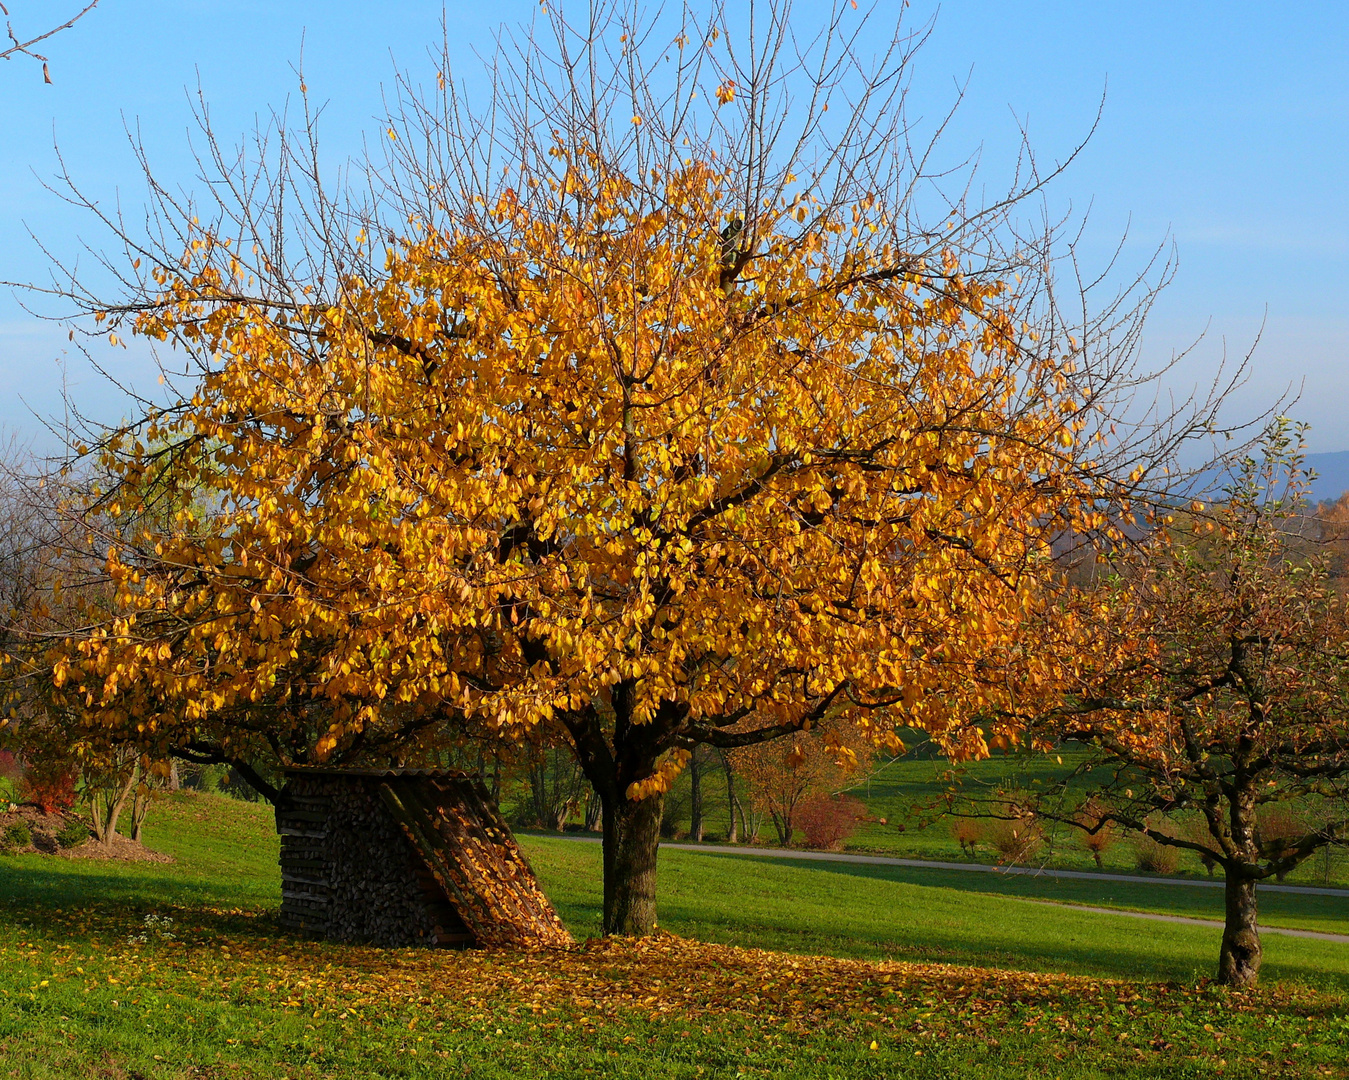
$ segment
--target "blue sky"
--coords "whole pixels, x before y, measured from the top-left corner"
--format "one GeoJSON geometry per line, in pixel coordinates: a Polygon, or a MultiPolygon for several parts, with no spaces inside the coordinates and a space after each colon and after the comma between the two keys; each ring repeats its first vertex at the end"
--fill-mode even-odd
{"type": "MultiPolygon", "coordinates": [[[[1144,348],[1157,360],[1207,334],[1170,381],[1178,393],[1208,375],[1220,354],[1244,354],[1265,324],[1250,380],[1232,401],[1233,416],[1257,412],[1290,385],[1303,393],[1292,414],[1311,423],[1313,451],[1349,450],[1349,199],[1349,3],[1140,2],[1023,0],[1015,4],[962,0],[941,7],[915,0],[905,15],[914,26],[935,15],[935,30],[915,66],[914,99],[932,115],[966,82],[966,97],[948,142],[952,155],[981,148],[994,174],[1014,151],[1019,117],[1043,161],[1063,157],[1087,131],[1104,92],[1104,115],[1096,135],[1051,195],[1055,208],[1091,208],[1090,249],[1100,256],[1127,226],[1134,259],[1170,237],[1177,245],[1180,271],[1153,314],[1144,348]]],[[[295,95],[302,43],[306,79],[313,97],[326,103],[323,136],[332,155],[356,154],[375,121],[394,63],[428,72],[427,48],[440,42],[440,3],[387,0],[380,5],[334,0],[105,0],[87,19],[46,43],[54,84],[43,85],[39,67],[20,58],[0,65],[0,280],[41,280],[47,266],[28,231],[63,258],[77,255],[79,237],[99,238],[90,223],[41,186],[57,170],[54,139],[74,177],[101,198],[135,212],[140,180],[123,128],[138,125],[161,175],[190,189],[196,184],[186,151],[190,92],[201,86],[218,132],[231,139],[295,95]]],[[[122,408],[115,394],[73,354],[61,368],[65,331],[32,318],[8,295],[0,296],[0,426],[44,444],[34,415],[60,415],[63,377],[87,411],[114,421],[122,408]]],[[[448,4],[450,43],[466,75],[475,69],[474,51],[491,52],[496,27],[531,17],[538,0],[448,4]]],[[[12,0],[15,31],[37,26],[65,7],[54,0],[12,0]]],[[[141,386],[155,379],[142,356],[99,353],[115,373],[141,386]]],[[[821,3],[798,0],[794,18],[803,28],[818,20],[821,3]]]]}

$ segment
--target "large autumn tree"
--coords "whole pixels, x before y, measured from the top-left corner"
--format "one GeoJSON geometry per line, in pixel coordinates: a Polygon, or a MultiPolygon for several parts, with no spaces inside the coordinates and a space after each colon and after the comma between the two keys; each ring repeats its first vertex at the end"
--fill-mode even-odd
{"type": "Polygon", "coordinates": [[[597,2],[576,26],[552,10],[533,35],[502,40],[485,105],[467,103],[446,65],[424,95],[406,81],[360,205],[328,194],[313,142],[294,138],[256,169],[215,150],[214,207],[155,202],[156,234],[128,241],[125,297],[72,290],[111,339],[140,334],[196,365],[182,399],[92,448],[121,480],[92,494],[84,519],[116,587],[117,612],[57,641],[37,667],[85,723],[154,748],[231,762],[412,761],[439,738],[540,736],[570,748],[603,803],[605,932],[648,933],[655,924],[655,865],[663,793],[697,744],[732,749],[825,726],[892,743],[896,722],[929,728],[956,754],[980,754],[1001,729],[964,722],[1056,692],[1058,659],[1023,642],[1019,629],[1060,584],[1050,548],[1145,506],[1151,477],[1179,439],[1213,421],[1207,409],[1112,433],[1113,412],[1138,383],[1132,354],[1148,288],[1095,304],[1077,283],[1071,308],[1056,302],[1056,233],[1022,229],[1021,207],[1043,183],[1030,160],[1004,197],[973,206],[933,145],[918,145],[903,104],[912,38],[841,3],[811,42],[797,42],[786,0],[673,18],[597,2]],[[167,527],[127,528],[148,491],[192,492],[167,527]]]}

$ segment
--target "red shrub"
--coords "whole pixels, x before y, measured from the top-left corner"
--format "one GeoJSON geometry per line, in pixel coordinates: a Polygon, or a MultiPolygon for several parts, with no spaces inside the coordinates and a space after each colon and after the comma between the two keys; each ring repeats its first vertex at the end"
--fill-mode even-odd
{"type": "Polygon", "coordinates": [[[11,779],[17,779],[21,772],[18,762],[13,753],[6,751],[0,751],[0,778],[11,779]]]}
{"type": "Polygon", "coordinates": [[[832,849],[841,847],[844,841],[853,835],[865,815],[865,806],[855,799],[815,795],[807,798],[798,804],[793,816],[793,825],[801,831],[808,846],[813,848],[832,849]]]}
{"type": "Polygon", "coordinates": [[[1116,837],[1107,825],[1094,832],[1086,832],[1082,834],[1081,841],[1084,847],[1092,854],[1098,869],[1103,868],[1102,854],[1114,844],[1116,837]]]}
{"type": "Polygon", "coordinates": [[[69,809],[76,800],[76,773],[68,767],[57,770],[30,770],[25,772],[19,783],[18,795],[21,802],[34,804],[46,813],[69,809]]]}

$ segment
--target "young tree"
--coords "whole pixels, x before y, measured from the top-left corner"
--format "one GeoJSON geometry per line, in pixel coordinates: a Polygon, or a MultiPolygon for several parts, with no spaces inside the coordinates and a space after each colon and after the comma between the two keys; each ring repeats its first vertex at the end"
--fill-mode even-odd
{"type": "MultiPolygon", "coordinates": [[[[1006,196],[977,206],[913,135],[902,105],[914,35],[878,33],[868,16],[840,3],[811,43],[794,39],[787,0],[679,18],[601,2],[575,27],[550,7],[539,35],[505,42],[493,61],[491,101],[471,109],[443,67],[429,95],[404,87],[365,205],[346,204],[324,189],[313,139],[284,137],[280,157],[253,168],[212,146],[217,206],[182,206],[156,188],[156,237],[128,240],[127,295],[115,302],[70,286],[112,341],[129,330],[196,359],[195,384],[179,403],[95,446],[132,494],[162,482],[198,494],[169,527],[105,535],[94,512],[85,519],[117,592],[117,614],[57,643],[46,659],[54,691],[96,725],[157,748],[235,763],[409,759],[450,730],[567,745],[602,802],[605,932],[648,933],[655,924],[655,866],[663,794],[698,744],[733,750],[820,727],[891,743],[895,721],[934,730],[954,754],[979,755],[995,735],[964,720],[1042,698],[1060,685],[1057,657],[1021,646],[1020,629],[1059,584],[1051,543],[1109,528],[1185,436],[1212,426],[1215,400],[1112,436],[1113,413],[1139,383],[1132,352],[1150,286],[1098,306],[1078,290],[1072,315],[1055,301],[1056,231],[1023,232],[1018,208],[1045,180],[1028,160],[1006,196]]],[[[109,489],[97,509],[138,513],[140,498],[109,489]]]]}
{"type": "Polygon", "coordinates": [[[1325,566],[1331,578],[1343,578],[1349,570],[1349,491],[1340,495],[1338,499],[1322,501],[1316,508],[1314,523],[1319,541],[1326,557],[1325,566]]]}
{"type": "Polygon", "coordinates": [[[1067,783],[1075,799],[1087,794],[1086,812],[1058,804],[1060,793],[1033,801],[1037,814],[1093,833],[1123,826],[1166,848],[1194,851],[1207,865],[1221,866],[1226,876],[1226,915],[1218,972],[1220,982],[1241,987],[1255,982],[1262,958],[1257,926],[1257,886],[1271,877],[1281,878],[1325,846],[1342,842],[1349,828],[1349,669],[1349,617],[1342,592],[1327,578],[1325,554],[1304,541],[1300,440],[1281,424],[1266,437],[1264,460],[1248,459],[1225,502],[1187,516],[1169,536],[1157,536],[1140,562],[1099,591],[1086,594],[1077,612],[1087,636],[1110,639],[1119,662],[1101,663],[1109,649],[1088,655],[1071,702],[1029,726],[1034,737],[1045,743],[1077,739],[1098,751],[1067,783]]]}
{"type": "Polygon", "coordinates": [[[41,801],[51,805],[54,797],[64,807],[74,803],[80,764],[76,746],[80,737],[63,722],[79,720],[54,708],[22,668],[35,666],[34,643],[42,641],[54,624],[52,613],[69,614],[68,598],[62,598],[59,585],[71,575],[60,554],[68,548],[46,492],[28,474],[33,464],[29,455],[11,442],[0,455],[0,675],[0,746],[23,763],[27,790],[41,801]]]}
{"type": "Polygon", "coordinates": [[[564,749],[556,747],[549,748],[535,747],[529,755],[527,771],[530,795],[530,810],[540,827],[557,831],[563,831],[572,814],[581,807],[586,782],[576,765],[574,757],[564,749]]]}
{"type": "Polygon", "coordinates": [[[704,835],[703,794],[702,783],[704,767],[702,744],[695,744],[690,751],[690,757],[687,764],[690,780],[690,824],[689,837],[694,842],[701,842],[704,835]]]}
{"type": "Polygon", "coordinates": [[[723,769],[726,785],[727,799],[728,825],[726,835],[726,842],[732,844],[738,843],[740,837],[739,818],[743,813],[736,787],[736,776],[730,752],[723,750],[715,751],[723,769]]]}
{"type": "Polygon", "coordinates": [[[732,753],[736,774],[745,781],[747,796],[772,823],[780,845],[790,845],[797,831],[797,810],[809,799],[819,796],[827,797],[849,773],[865,760],[866,749],[854,738],[850,747],[846,732],[820,732],[802,733],[794,739],[752,745],[732,753]]]}
{"type": "Polygon", "coordinates": [[[122,814],[130,801],[133,805],[137,802],[137,789],[141,781],[139,754],[132,747],[120,747],[104,756],[85,760],[83,769],[84,793],[89,809],[90,821],[95,838],[105,846],[111,845],[122,814]]]}

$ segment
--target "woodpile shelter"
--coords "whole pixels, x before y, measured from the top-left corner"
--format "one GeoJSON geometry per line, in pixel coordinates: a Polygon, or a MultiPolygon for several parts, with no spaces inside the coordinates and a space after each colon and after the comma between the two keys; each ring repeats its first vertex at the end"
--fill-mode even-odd
{"type": "Polygon", "coordinates": [[[298,768],[289,770],[277,813],[283,882],[282,925],[294,931],[339,941],[387,946],[562,948],[573,943],[481,781],[471,775],[441,771],[402,769],[375,770],[298,768]]]}

